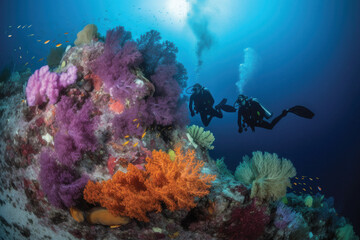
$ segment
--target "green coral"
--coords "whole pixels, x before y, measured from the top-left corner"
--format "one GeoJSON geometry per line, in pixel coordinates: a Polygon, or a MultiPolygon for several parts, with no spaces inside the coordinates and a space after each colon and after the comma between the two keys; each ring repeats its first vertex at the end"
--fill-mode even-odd
{"type": "Polygon", "coordinates": [[[212,145],[215,139],[214,135],[209,131],[204,131],[204,129],[205,128],[194,125],[191,126],[187,128],[188,135],[190,141],[191,142],[196,144],[192,144],[196,147],[198,145],[206,149],[211,150],[215,148],[212,145]]]}
{"type": "Polygon", "coordinates": [[[346,226],[337,229],[336,232],[336,239],[339,240],[359,240],[359,237],[355,235],[355,233],[352,226],[349,224],[344,225],[346,226]]]}
{"type": "Polygon", "coordinates": [[[305,207],[306,206],[310,208],[313,206],[313,201],[314,201],[312,196],[310,195],[308,195],[304,200],[305,207]]]}
{"type": "Polygon", "coordinates": [[[176,157],[176,153],[171,149],[168,150],[168,154],[169,156],[171,161],[175,161],[176,157]]]}
{"type": "Polygon", "coordinates": [[[232,173],[230,171],[227,167],[224,161],[224,160],[223,156],[222,158],[216,160],[216,165],[220,174],[223,176],[229,176],[233,177],[232,173]]]}
{"type": "Polygon", "coordinates": [[[235,172],[235,179],[243,183],[251,186],[251,198],[256,198],[263,201],[275,201],[280,199],[285,196],[287,187],[291,187],[290,178],[296,176],[296,171],[291,161],[284,159],[279,159],[276,153],[272,154],[267,152],[263,153],[259,151],[253,152],[253,156],[251,159],[247,156],[243,157],[243,162],[240,163],[235,172]]]}

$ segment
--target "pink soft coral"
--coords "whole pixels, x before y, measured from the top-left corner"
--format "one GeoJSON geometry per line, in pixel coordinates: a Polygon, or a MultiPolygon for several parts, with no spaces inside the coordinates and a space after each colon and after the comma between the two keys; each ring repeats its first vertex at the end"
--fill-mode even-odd
{"type": "Polygon", "coordinates": [[[33,75],[31,75],[28,81],[26,89],[26,95],[29,106],[39,105],[48,100],[52,104],[56,103],[58,99],[60,90],[75,82],[77,78],[77,70],[75,66],[70,66],[67,71],[61,74],[54,73],[49,71],[49,66],[44,66],[35,71],[33,75]]]}

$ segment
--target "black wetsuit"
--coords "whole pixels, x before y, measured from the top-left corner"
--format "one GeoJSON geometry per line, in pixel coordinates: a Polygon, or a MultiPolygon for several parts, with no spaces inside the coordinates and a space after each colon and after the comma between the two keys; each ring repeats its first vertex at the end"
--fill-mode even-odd
{"type": "Polygon", "coordinates": [[[270,123],[264,120],[264,118],[269,118],[272,116],[266,114],[266,111],[257,100],[250,98],[246,99],[246,100],[244,105],[239,104],[238,113],[238,120],[239,132],[241,133],[243,129],[243,128],[250,127],[252,131],[255,131],[255,127],[259,127],[267,129],[272,129],[281,119],[287,115],[287,111],[285,109],[280,115],[273,119],[270,123]]]}
{"type": "Polygon", "coordinates": [[[212,118],[215,117],[221,118],[224,116],[223,115],[220,108],[216,109],[213,108],[214,100],[211,94],[208,89],[204,88],[202,88],[198,94],[193,93],[190,97],[189,108],[193,116],[194,111],[195,110],[196,113],[200,113],[201,119],[204,126],[208,126],[212,118]],[[193,108],[193,103],[194,105],[194,109],[193,108]]]}

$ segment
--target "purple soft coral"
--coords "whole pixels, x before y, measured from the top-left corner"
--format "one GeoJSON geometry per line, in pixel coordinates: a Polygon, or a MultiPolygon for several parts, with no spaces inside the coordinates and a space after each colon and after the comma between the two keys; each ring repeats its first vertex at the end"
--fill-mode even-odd
{"type": "Polygon", "coordinates": [[[142,54],[137,50],[136,43],[130,40],[131,36],[130,32],[125,31],[123,27],[118,27],[107,32],[105,47],[104,52],[100,57],[98,57],[92,66],[93,72],[101,78],[104,83],[105,90],[109,92],[114,98],[122,100],[128,98],[132,99],[135,97],[134,90],[139,87],[135,84],[136,75],[130,70],[139,66],[142,60],[142,54]]]}
{"type": "Polygon", "coordinates": [[[290,208],[286,206],[281,202],[280,201],[277,208],[275,221],[274,223],[277,228],[282,229],[288,228],[292,231],[297,229],[300,226],[302,218],[300,214],[295,212],[290,208]]]}
{"type": "Polygon", "coordinates": [[[180,101],[180,97],[181,89],[178,84],[174,77],[176,73],[176,65],[160,65],[156,70],[155,74],[150,77],[155,86],[155,93],[153,97],[148,99],[149,108],[154,120],[154,123],[161,125],[170,125],[175,123],[181,125],[187,122],[185,119],[188,116],[186,114],[179,116],[177,113],[179,109],[183,109],[182,106],[184,103],[180,101]]]}
{"type": "Polygon", "coordinates": [[[54,139],[55,149],[60,162],[68,166],[73,165],[76,161],[80,160],[82,152],[87,151],[95,151],[97,146],[97,140],[94,134],[97,118],[92,118],[91,113],[93,109],[93,105],[90,99],[85,102],[80,110],[76,111],[76,108],[71,98],[64,95],[58,105],[56,113],[56,121],[60,128],[54,139]]]}
{"type": "Polygon", "coordinates": [[[112,123],[113,124],[114,134],[115,138],[122,138],[127,135],[140,136],[144,133],[143,125],[147,125],[151,121],[147,120],[149,116],[146,110],[146,105],[144,101],[140,101],[138,104],[130,108],[125,110],[122,114],[118,115],[115,116],[112,123]]]}
{"type": "Polygon", "coordinates": [[[87,175],[79,176],[76,171],[65,166],[59,165],[56,161],[56,156],[52,151],[47,150],[41,153],[40,160],[40,172],[39,177],[40,185],[42,189],[46,195],[50,203],[55,206],[59,208],[69,208],[76,205],[77,202],[81,199],[83,190],[85,186],[89,179],[87,175]]]}
{"type": "Polygon", "coordinates": [[[35,71],[33,75],[31,75],[28,81],[26,89],[26,95],[29,106],[41,105],[44,102],[46,102],[48,98],[50,103],[53,104],[57,102],[59,96],[60,90],[75,82],[77,78],[77,70],[75,66],[71,66],[66,70],[68,71],[61,74],[54,73],[49,71],[49,66],[43,66],[43,67],[35,71]]]}

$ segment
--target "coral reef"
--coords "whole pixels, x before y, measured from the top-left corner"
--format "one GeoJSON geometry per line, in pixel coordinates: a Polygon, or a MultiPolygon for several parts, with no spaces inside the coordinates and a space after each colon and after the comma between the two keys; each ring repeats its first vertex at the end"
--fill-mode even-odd
{"type": "Polygon", "coordinates": [[[187,78],[184,66],[176,60],[177,48],[173,43],[161,39],[160,33],[153,30],[141,36],[135,41],[122,26],[108,31],[105,41],[99,38],[92,26],[91,33],[81,33],[78,40],[82,39],[79,45],[67,47],[59,65],[51,72],[48,66],[44,66],[32,74],[30,69],[18,72],[6,68],[1,77],[0,100],[0,121],[4,127],[0,129],[0,164],[2,171],[0,178],[0,238],[15,239],[190,239],[196,240],[239,239],[279,240],[284,239],[357,239],[348,219],[338,216],[333,206],[333,199],[318,195],[306,195],[285,194],[291,177],[295,176],[295,169],[289,160],[278,158],[276,154],[255,152],[252,158],[245,157],[234,175],[227,169],[224,159],[214,160],[208,155],[214,140],[213,135],[196,126],[185,128],[189,118],[183,93],[187,78]],[[307,204],[311,196],[312,204],[307,204]]]}

